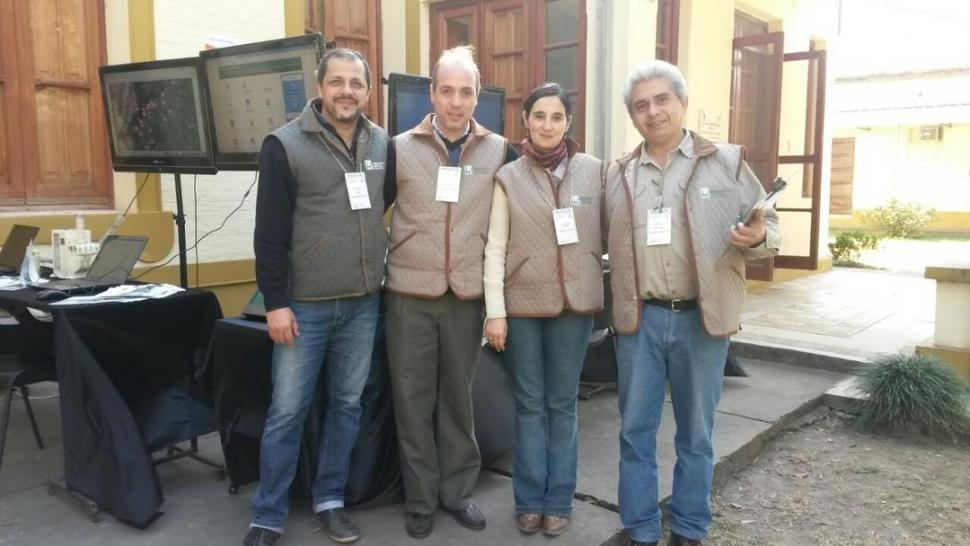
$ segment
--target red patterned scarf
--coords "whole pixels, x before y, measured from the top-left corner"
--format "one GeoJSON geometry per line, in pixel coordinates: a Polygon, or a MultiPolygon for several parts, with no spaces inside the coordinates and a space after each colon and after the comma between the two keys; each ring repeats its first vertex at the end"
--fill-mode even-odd
{"type": "Polygon", "coordinates": [[[561,140],[558,146],[550,150],[536,147],[528,136],[519,143],[523,152],[531,158],[542,167],[551,171],[555,169],[569,153],[565,137],[561,140]]]}

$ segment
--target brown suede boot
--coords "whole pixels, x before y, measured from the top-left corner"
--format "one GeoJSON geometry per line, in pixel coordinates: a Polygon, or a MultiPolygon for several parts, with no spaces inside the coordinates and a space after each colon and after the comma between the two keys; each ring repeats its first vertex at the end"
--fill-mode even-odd
{"type": "Polygon", "coordinates": [[[542,524],[542,530],[545,535],[550,536],[558,536],[562,534],[567,530],[570,521],[568,517],[560,516],[547,515],[543,517],[542,524]]]}
{"type": "Polygon", "coordinates": [[[542,516],[538,513],[522,513],[516,515],[516,522],[520,531],[526,534],[533,534],[539,531],[542,527],[542,516]]]}

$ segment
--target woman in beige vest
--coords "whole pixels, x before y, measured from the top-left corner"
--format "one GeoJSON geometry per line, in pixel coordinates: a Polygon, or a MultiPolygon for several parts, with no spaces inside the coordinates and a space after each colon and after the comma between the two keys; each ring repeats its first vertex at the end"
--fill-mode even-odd
{"type": "Polygon", "coordinates": [[[518,528],[524,533],[542,532],[553,537],[563,533],[569,525],[577,470],[577,434],[576,403],[579,380],[594,314],[603,308],[600,215],[602,161],[576,151],[579,145],[565,137],[572,119],[572,107],[568,96],[558,84],[548,83],[534,89],[524,103],[523,120],[530,135],[521,142],[523,156],[496,172],[484,269],[485,294],[487,313],[486,338],[497,351],[505,351],[516,397],[516,437],[513,468],[513,482],[518,528]]]}

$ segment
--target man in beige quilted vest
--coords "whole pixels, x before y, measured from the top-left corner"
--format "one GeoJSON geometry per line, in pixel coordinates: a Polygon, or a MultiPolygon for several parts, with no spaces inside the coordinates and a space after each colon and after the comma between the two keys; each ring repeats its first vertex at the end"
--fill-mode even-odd
{"type": "Polygon", "coordinates": [[[474,530],[485,529],[485,517],[473,502],[473,491],[480,469],[480,455],[474,434],[471,391],[472,381],[480,355],[483,325],[483,263],[494,176],[500,166],[516,157],[505,138],[480,125],[472,118],[480,88],[480,78],[471,47],[460,47],[444,52],[432,71],[431,98],[434,110],[416,127],[394,138],[389,149],[388,167],[395,177],[389,193],[397,192],[387,260],[386,339],[407,511],[406,530],[411,537],[424,538],[432,532],[434,514],[439,506],[452,513],[460,524],[474,530]]]}
{"type": "Polygon", "coordinates": [[[661,538],[661,513],[657,505],[656,436],[668,382],[676,425],[673,493],[668,505],[671,530],[670,545],[701,544],[712,518],[709,501],[713,469],[712,431],[715,409],[719,401],[730,335],[738,330],[745,291],[745,260],[775,255],[781,243],[775,210],[756,206],[766,193],[745,160],[741,146],[712,143],[682,126],[688,99],[685,82],[678,68],[662,61],[647,61],[631,74],[624,89],[624,100],[633,123],[645,141],[609,169],[604,197],[617,349],[619,403],[621,415],[619,504],[621,519],[632,545],[657,544],[661,538]]]}

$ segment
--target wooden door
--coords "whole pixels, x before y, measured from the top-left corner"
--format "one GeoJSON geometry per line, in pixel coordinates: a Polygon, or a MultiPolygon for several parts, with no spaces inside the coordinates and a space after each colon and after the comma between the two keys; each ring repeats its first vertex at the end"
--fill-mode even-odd
{"type": "Polygon", "coordinates": [[[366,114],[369,119],[381,125],[383,121],[383,95],[381,57],[380,24],[379,26],[380,0],[324,0],[324,35],[327,40],[335,41],[338,47],[345,47],[359,51],[367,60],[371,70],[371,93],[366,114]]]}
{"type": "Polygon", "coordinates": [[[581,144],[584,142],[585,124],[585,57],[586,42],[584,18],[585,8],[585,0],[542,0],[536,7],[545,11],[533,18],[535,22],[537,44],[533,46],[538,56],[534,58],[536,79],[530,88],[545,82],[557,82],[564,88],[573,106],[573,119],[568,136],[581,144]]]}
{"type": "Polygon", "coordinates": [[[23,162],[22,139],[20,135],[20,112],[13,102],[17,90],[16,77],[16,44],[14,31],[13,8],[14,0],[0,0],[0,205],[23,205],[25,197],[25,189],[23,171],[23,162]]]}
{"type": "MultiPolygon", "coordinates": [[[[732,78],[729,141],[745,146],[747,161],[763,185],[768,189],[777,175],[778,163],[778,143],[780,124],[781,79],[783,58],[783,33],[778,32],[735,38],[733,44],[732,78]]],[[[748,279],[771,280],[774,260],[767,259],[748,262],[748,279]]]]}
{"type": "Polygon", "coordinates": [[[657,10],[657,32],[655,58],[677,65],[678,61],[680,0],[659,0],[657,10]]]}
{"type": "Polygon", "coordinates": [[[319,33],[323,34],[320,23],[321,19],[320,14],[320,0],[304,0],[304,32],[307,34],[319,33]]]}
{"type": "Polygon", "coordinates": [[[831,178],[830,187],[830,214],[852,214],[852,198],[854,170],[854,156],[855,140],[853,136],[848,138],[834,138],[832,145],[831,178]]]}
{"type": "Polygon", "coordinates": [[[525,129],[522,120],[523,101],[531,90],[528,75],[535,71],[528,52],[530,28],[529,6],[522,0],[502,0],[485,4],[484,27],[484,49],[481,55],[482,68],[490,84],[502,87],[506,90],[505,135],[513,144],[525,137],[525,129]]]}
{"type": "MultiPolygon", "coordinates": [[[[775,266],[796,269],[816,270],[818,266],[822,152],[823,148],[826,51],[811,49],[807,51],[784,54],[785,80],[782,91],[786,98],[805,98],[804,102],[790,100],[785,103],[785,118],[791,126],[792,120],[800,119],[803,125],[803,141],[801,149],[796,148],[778,158],[780,174],[785,177],[789,185],[776,204],[779,221],[785,228],[782,249],[774,259],[775,266]]],[[[798,142],[798,137],[793,134],[788,137],[788,142],[798,142]]],[[[796,129],[796,125],[787,127],[786,132],[796,129]]]]}
{"type": "Polygon", "coordinates": [[[574,120],[569,134],[582,145],[584,134],[585,78],[585,0],[448,0],[431,4],[431,60],[436,60],[444,49],[463,44],[475,46],[483,83],[504,88],[506,92],[505,125],[504,133],[514,145],[525,136],[525,130],[521,120],[522,105],[531,89],[546,81],[556,81],[564,86],[574,103],[574,120]]]}
{"type": "Polygon", "coordinates": [[[103,4],[98,0],[32,0],[28,3],[13,2],[12,18],[17,50],[17,71],[22,147],[23,173],[27,205],[86,203],[109,204],[110,177],[103,108],[97,68],[105,59],[103,28],[103,4]]]}
{"type": "Polygon", "coordinates": [[[476,4],[462,5],[451,7],[441,4],[432,5],[431,17],[432,25],[432,33],[431,40],[432,54],[430,59],[432,66],[443,51],[461,45],[471,45],[480,53],[483,48],[482,42],[481,13],[480,6],[476,4]]]}

